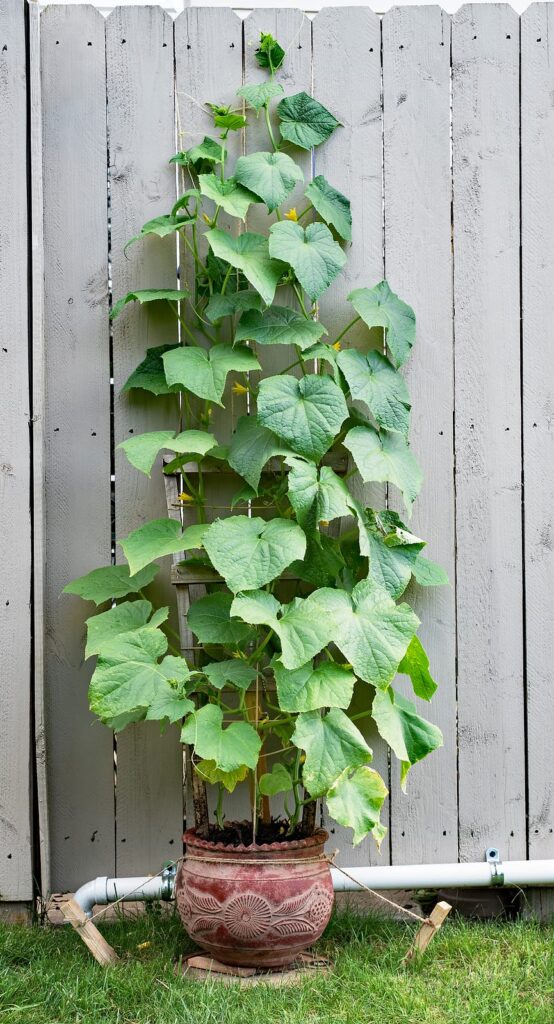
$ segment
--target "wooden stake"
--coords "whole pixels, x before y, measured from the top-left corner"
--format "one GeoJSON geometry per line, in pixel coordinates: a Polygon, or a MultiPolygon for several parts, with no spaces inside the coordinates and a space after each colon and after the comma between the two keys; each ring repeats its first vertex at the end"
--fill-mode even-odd
{"type": "Polygon", "coordinates": [[[419,928],[412,945],[405,957],[403,962],[408,962],[414,959],[418,955],[423,953],[434,936],[439,929],[450,912],[452,908],[447,902],[440,901],[435,906],[427,921],[419,928]]]}
{"type": "MultiPolygon", "coordinates": [[[[262,716],[262,710],[258,702],[256,690],[248,690],[245,695],[245,700],[249,721],[255,726],[262,716]]],[[[269,796],[262,795],[260,803],[260,812],[261,820],[265,823],[269,823],[271,819],[269,796]]],[[[266,755],[262,753],[259,758],[256,775],[259,776],[265,774],[268,770],[266,755]]],[[[253,802],[253,779],[251,782],[251,802],[253,802]]]]}
{"type": "Polygon", "coordinates": [[[115,964],[120,959],[115,951],[105,940],[92,921],[87,918],[85,913],[76,901],[72,898],[59,905],[65,918],[77,932],[96,960],[103,966],[115,964]]]}

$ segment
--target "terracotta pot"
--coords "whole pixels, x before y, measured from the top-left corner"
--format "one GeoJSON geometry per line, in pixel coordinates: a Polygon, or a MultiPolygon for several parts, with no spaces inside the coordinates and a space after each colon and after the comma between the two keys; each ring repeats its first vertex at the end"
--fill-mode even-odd
{"type": "Polygon", "coordinates": [[[324,856],[324,845],[329,835],[323,829],[306,839],[271,844],[233,846],[200,840],[192,830],[185,832],[186,855],[176,879],[176,902],[183,923],[190,937],[213,957],[226,964],[273,967],[286,965],[320,937],[330,919],[334,896],[329,865],[324,856]]]}

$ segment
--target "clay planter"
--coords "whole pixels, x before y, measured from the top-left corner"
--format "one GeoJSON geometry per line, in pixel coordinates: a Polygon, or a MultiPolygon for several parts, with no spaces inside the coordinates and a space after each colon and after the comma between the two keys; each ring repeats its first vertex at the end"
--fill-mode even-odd
{"type": "Polygon", "coordinates": [[[261,967],[279,967],[290,963],[321,936],[330,918],[334,897],[329,865],[324,856],[324,845],[329,835],[321,829],[307,839],[278,843],[237,847],[198,839],[193,829],[185,833],[186,855],[176,879],[176,902],[183,923],[190,937],[213,957],[225,964],[261,967]]]}

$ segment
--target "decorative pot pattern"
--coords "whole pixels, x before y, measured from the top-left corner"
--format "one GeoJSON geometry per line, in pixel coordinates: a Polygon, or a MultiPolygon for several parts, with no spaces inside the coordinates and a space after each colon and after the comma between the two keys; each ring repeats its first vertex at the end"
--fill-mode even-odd
{"type": "Polygon", "coordinates": [[[235,847],[210,843],[197,839],[192,830],[184,835],[188,856],[177,875],[176,902],[183,923],[191,938],[220,961],[231,964],[262,966],[280,966],[293,961],[298,954],[318,939],[329,921],[334,899],[330,870],[322,850],[328,834],[321,830],[308,839],[283,843],[235,847]]]}

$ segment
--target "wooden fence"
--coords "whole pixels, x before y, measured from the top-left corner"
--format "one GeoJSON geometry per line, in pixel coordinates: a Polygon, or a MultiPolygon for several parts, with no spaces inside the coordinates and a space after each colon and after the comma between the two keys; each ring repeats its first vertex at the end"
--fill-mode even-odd
{"type": "MultiPolygon", "coordinates": [[[[274,33],[288,51],[281,79],[287,92],[312,91],[345,125],[305,168],[307,174],[322,172],[352,200],[354,229],[348,267],[321,303],[321,317],[330,329],[344,322],[344,298],[352,288],[386,279],[418,312],[418,342],[407,371],[414,406],[412,442],[427,477],[412,524],[429,542],[428,554],[446,567],[453,586],[417,597],[424,637],[440,686],[430,715],[444,731],[444,748],[414,770],[406,797],[394,771],[390,783],[390,831],[378,862],[407,863],[481,859],[490,844],[505,858],[554,857],[551,737],[554,719],[554,426],[554,187],[554,4],[533,4],[520,19],[507,4],[467,5],[451,18],[436,6],[396,7],[381,18],[366,7],[324,9],[312,21],[297,10],[256,10],[244,20],[228,9],[190,8],[174,22],[160,8],[121,8],[105,19],[91,6],[24,7],[22,0],[0,0],[0,497],[1,507],[0,642],[0,898],[16,902],[32,897],[33,872],[45,891],[69,890],[93,875],[147,873],[179,853],[183,813],[182,760],[177,728],[161,737],[156,723],[134,726],[116,738],[92,720],[86,705],[90,666],[82,662],[85,606],[60,592],[67,581],[111,560],[115,538],[164,511],[164,493],[131,469],[113,446],[131,434],[167,425],[163,406],[120,395],[120,387],[147,347],[168,341],[168,324],[144,308],[134,309],[110,328],[107,302],[132,287],[174,285],[177,263],[171,241],[153,239],[123,255],[123,245],[146,220],[170,209],[177,190],[168,157],[210,131],[203,100],[232,101],[238,84],[258,78],[252,54],[261,30],[274,33]]],[[[342,863],[377,862],[370,842],[349,851],[347,833],[341,831],[342,863]]],[[[257,124],[246,130],[246,149],[260,146],[257,124]]],[[[376,760],[387,775],[387,752],[376,743],[376,760]]]]}

